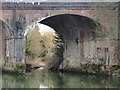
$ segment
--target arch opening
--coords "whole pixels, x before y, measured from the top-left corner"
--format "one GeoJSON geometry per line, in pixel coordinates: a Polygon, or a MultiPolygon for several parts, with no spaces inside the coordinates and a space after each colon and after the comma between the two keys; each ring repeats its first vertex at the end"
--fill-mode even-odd
{"type": "Polygon", "coordinates": [[[58,69],[60,65],[63,60],[64,43],[63,38],[61,35],[52,28],[43,24],[37,23],[35,27],[33,29],[29,30],[28,34],[26,36],[26,58],[27,64],[29,64],[33,66],[33,68],[45,67],[50,69],[53,70],[58,70],[58,69]]]}
{"type": "Polygon", "coordinates": [[[69,67],[75,67],[75,68],[80,66],[80,64],[84,64],[88,63],[93,64],[91,63],[100,64],[104,64],[109,65],[110,63],[110,41],[108,37],[107,36],[107,30],[98,22],[94,20],[87,17],[73,14],[62,14],[58,15],[52,16],[40,21],[39,23],[44,24],[53,28],[55,31],[60,33],[63,37],[65,46],[63,66],[64,68],[69,67]]]}

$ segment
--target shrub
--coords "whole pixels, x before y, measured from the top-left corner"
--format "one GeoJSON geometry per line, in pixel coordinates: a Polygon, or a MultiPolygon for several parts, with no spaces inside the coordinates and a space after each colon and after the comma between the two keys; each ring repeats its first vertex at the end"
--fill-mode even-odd
{"type": "Polygon", "coordinates": [[[17,63],[15,68],[13,69],[16,71],[20,73],[23,73],[26,69],[26,65],[22,63],[17,63]]]}
{"type": "Polygon", "coordinates": [[[110,71],[112,71],[120,69],[120,65],[113,65],[110,69],[110,71]]]}

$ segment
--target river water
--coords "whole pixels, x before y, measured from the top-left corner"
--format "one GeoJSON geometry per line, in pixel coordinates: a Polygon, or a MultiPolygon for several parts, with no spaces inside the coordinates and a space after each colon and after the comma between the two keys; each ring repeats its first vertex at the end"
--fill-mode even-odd
{"type": "Polygon", "coordinates": [[[120,79],[118,77],[104,76],[88,75],[81,74],[67,73],[63,73],[53,72],[44,70],[40,71],[42,70],[33,70],[32,72],[28,73],[27,73],[24,75],[20,75],[2,74],[2,87],[5,88],[120,88],[119,82],[120,84],[120,79]]]}

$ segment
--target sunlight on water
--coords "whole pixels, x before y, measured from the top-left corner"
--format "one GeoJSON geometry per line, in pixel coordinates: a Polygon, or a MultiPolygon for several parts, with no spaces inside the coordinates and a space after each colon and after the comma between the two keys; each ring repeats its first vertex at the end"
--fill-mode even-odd
{"type": "Polygon", "coordinates": [[[44,85],[41,85],[40,83],[39,88],[50,88],[44,85]]]}

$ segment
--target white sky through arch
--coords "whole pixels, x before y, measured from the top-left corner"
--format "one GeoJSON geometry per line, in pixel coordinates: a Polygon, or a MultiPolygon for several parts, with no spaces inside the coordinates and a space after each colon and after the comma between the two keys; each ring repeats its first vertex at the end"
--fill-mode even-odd
{"type": "Polygon", "coordinates": [[[40,35],[43,35],[47,32],[55,32],[53,28],[52,30],[52,28],[48,26],[43,24],[37,23],[36,25],[38,26],[40,30],[38,31],[42,34],[40,35]]]}

